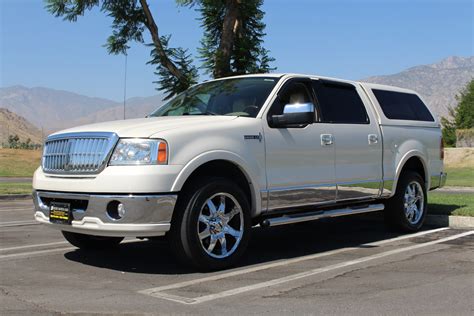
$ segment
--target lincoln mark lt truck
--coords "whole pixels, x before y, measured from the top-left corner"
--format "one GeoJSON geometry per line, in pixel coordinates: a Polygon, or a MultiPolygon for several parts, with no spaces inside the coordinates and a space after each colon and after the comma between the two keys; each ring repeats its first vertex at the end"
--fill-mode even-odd
{"type": "Polygon", "coordinates": [[[199,84],[178,95],[145,118],[107,122],[72,128],[50,135],[45,142],[42,164],[35,172],[33,182],[36,221],[60,230],[72,245],[85,249],[114,247],[126,237],[149,237],[166,236],[179,259],[202,270],[224,269],[235,263],[245,250],[254,225],[273,226],[331,217],[378,211],[384,211],[387,225],[409,232],[420,230],[427,212],[427,191],[443,186],[447,177],[443,170],[443,146],[439,122],[416,92],[393,87],[313,76],[268,74],[232,77],[199,84]]]}

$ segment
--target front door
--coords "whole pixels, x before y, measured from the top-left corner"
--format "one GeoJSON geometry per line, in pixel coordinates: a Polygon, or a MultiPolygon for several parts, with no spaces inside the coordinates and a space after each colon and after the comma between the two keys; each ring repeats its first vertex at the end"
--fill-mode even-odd
{"type": "MultiPolygon", "coordinates": [[[[294,105],[311,103],[315,104],[310,79],[290,79],[282,88],[263,121],[263,127],[265,140],[266,154],[267,190],[266,192],[268,201],[268,211],[293,207],[331,203],[335,201],[336,196],[334,160],[335,156],[335,149],[328,137],[332,132],[331,124],[315,123],[304,126],[279,128],[271,126],[271,115],[282,115],[286,104],[294,105]]],[[[315,110],[315,119],[316,121],[319,110],[315,110]]]]}

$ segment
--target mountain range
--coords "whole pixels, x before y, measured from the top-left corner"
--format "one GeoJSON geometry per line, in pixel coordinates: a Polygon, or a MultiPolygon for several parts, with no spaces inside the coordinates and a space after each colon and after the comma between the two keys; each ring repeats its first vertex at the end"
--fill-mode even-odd
{"type": "MultiPolygon", "coordinates": [[[[123,104],[107,99],[90,97],[71,92],[39,87],[29,88],[19,85],[8,87],[0,88],[0,107],[14,113],[3,112],[2,117],[13,121],[8,125],[10,134],[15,133],[15,126],[22,126],[22,128],[32,125],[30,135],[39,135],[38,130],[42,128],[45,134],[68,127],[96,122],[123,119],[123,104]],[[13,122],[18,119],[18,124],[13,122]]],[[[368,82],[392,85],[416,90],[420,93],[437,116],[446,116],[448,112],[448,107],[457,105],[455,97],[460,91],[474,76],[474,56],[468,57],[460,57],[452,56],[433,64],[412,67],[396,74],[370,77],[360,80],[368,82]]],[[[156,95],[149,97],[139,97],[128,99],[126,103],[126,118],[144,117],[162,104],[162,95],[156,95]]],[[[19,130],[18,134],[25,132],[19,130]]]]}

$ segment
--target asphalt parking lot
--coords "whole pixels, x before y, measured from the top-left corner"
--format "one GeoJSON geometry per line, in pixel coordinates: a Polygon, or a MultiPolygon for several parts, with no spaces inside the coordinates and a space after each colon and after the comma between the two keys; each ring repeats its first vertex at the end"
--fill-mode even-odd
{"type": "Polygon", "coordinates": [[[7,315],[76,313],[81,314],[270,314],[414,314],[473,315],[474,308],[474,231],[431,227],[413,235],[399,235],[385,231],[380,214],[350,217],[266,229],[255,228],[249,250],[238,267],[230,270],[211,273],[199,273],[177,265],[165,240],[151,241],[127,240],[115,250],[104,252],[83,252],[66,243],[59,232],[39,225],[33,221],[31,200],[0,201],[0,314],[7,315]]]}

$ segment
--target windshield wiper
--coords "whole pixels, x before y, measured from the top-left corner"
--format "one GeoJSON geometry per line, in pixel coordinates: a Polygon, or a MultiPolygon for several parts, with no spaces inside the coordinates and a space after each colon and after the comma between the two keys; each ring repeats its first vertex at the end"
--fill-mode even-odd
{"type": "Polygon", "coordinates": [[[212,116],[217,115],[221,115],[219,114],[214,112],[208,111],[204,111],[206,112],[196,113],[185,112],[181,115],[214,115],[212,116]]]}

